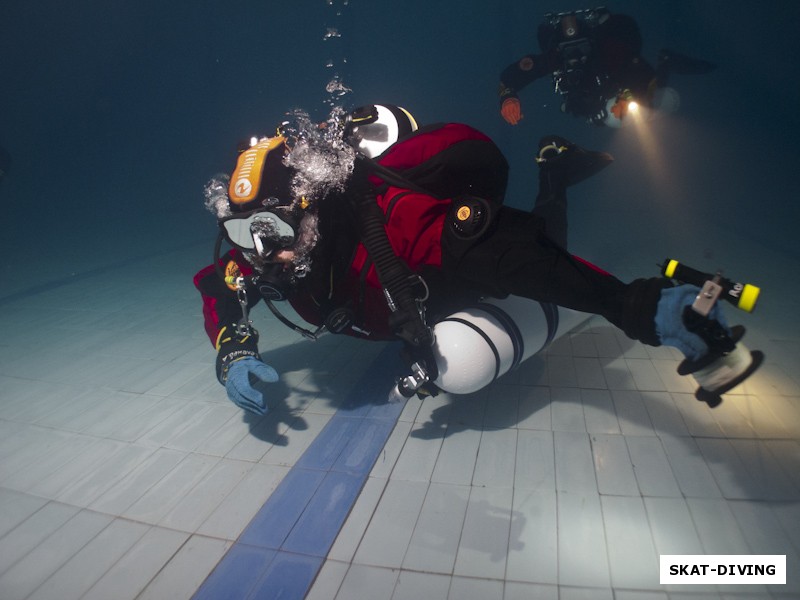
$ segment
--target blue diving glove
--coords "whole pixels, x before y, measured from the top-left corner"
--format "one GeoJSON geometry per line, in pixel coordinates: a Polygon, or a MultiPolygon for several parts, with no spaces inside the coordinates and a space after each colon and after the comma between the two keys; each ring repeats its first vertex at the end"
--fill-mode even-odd
{"type": "Polygon", "coordinates": [[[216,372],[219,382],[225,386],[228,396],[237,406],[259,415],[265,415],[268,410],[265,398],[260,390],[260,383],[273,383],[278,381],[278,374],[273,368],[262,361],[257,347],[258,335],[256,331],[251,329],[247,334],[237,334],[234,326],[223,326],[219,332],[216,345],[217,349],[216,372]]]}
{"type": "MultiPolygon", "coordinates": [[[[662,344],[674,347],[681,351],[689,361],[697,361],[703,357],[709,352],[709,348],[705,341],[698,335],[689,331],[683,321],[683,314],[686,306],[692,305],[701,289],[695,286],[686,284],[680,286],[662,289],[655,317],[656,332],[662,344]]],[[[708,318],[717,321],[730,333],[721,308],[717,302],[709,313],[708,318]]]]}
{"type": "Polygon", "coordinates": [[[225,381],[225,386],[229,399],[243,409],[258,415],[265,415],[268,411],[266,399],[261,389],[260,383],[274,383],[278,381],[279,377],[275,369],[255,357],[248,356],[231,363],[227,370],[227,377],[225,381]]]}

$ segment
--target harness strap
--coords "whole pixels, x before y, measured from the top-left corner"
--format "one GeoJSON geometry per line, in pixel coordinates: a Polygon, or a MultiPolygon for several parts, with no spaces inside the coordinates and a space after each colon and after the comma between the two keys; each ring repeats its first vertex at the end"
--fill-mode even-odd
{"type": "Polygon", "coordinates": [[[412,346],[419,348],[432,346],[434,340],[432,329],[424,322],[424,314],[412,289],[412,283],[415,279],[409,271],[407,265],[401,261],[390,244],[384,225],[384,213],[375,201],[374,193],[366,178],[360,176],[365,168],[372,168],[375,162],[362,158],[357,158],[356,169],[356,184],[360,188],[353,191],[357,210],[359,231],[362,242],[373,262],[380,282],[384,289],[391,312],[390,325],[398,337],[412,346]]]}

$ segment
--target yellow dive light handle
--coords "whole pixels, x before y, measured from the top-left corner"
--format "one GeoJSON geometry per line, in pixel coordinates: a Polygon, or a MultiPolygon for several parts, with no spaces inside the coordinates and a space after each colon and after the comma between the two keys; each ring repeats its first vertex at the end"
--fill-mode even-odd
{"type": "Polygon", "coordinates": [[[715,280],[723,289],[723,298],[738,308],[748,313],[754,310],[761,291],[759,287],[751,284],[735,282],[718,275],[713,275],[699,271],[685,265],[674,259],[666,259],[662,266],[662,274],[666,277],[701,287],[707,280],[715,280]]]}

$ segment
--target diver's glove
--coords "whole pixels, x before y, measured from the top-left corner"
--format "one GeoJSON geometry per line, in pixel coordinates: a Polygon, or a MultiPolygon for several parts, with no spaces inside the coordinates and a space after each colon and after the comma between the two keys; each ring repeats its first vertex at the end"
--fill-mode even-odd
{"type": "MultiPolygon", "coordinates": [[[[661,292],[657,307],[655,318],[655,324],[658,337],[662,344],[675,347],[679,350],[691,361],[696,361],[707,355],[710,348],[704,339],[687,328],[684,318],[685,309],[692,305],[700,290],[698,287],[686,284],[680,286],[665,288],[661,292]]],[[[717,322],[728,334],[730,332],[719,304],[715,304],[708,315],[709,323],[717,322]]]]}
{"type": "Polygon", "coordinates": [[[216,375],[221,384],[225,386],[229,398],[238,406],[261,416],[267,412],[266,401],[262,394],[254,385],[260,381],[270,383],[278,381],[278,374],[273,368],[261,361],[257,346],[258,336],[256,332],[244,336],[234,333],[233,327],[225,326],[220,330],[217,341],[216,375]]]}
{"type": "Polygon", "coordinates": [[[521,110],[521,104],[518,98],[512,97],[506,99],[502,102],[501,109],[501,114],[504,119],[507,122],[512,125],[517,125],[523,117],[521,110]]]}
{"type": "Polygon", "coordinates": [[[274,368],[254,357],[248,356],[232,362],[228,369],[225,384],[228,397],[236,405],[250,412],[260,415],[265,415],[268,411],[266,399],[263,393],[259,388],[259,383],[275,383],[280,378],[274,368]]]}

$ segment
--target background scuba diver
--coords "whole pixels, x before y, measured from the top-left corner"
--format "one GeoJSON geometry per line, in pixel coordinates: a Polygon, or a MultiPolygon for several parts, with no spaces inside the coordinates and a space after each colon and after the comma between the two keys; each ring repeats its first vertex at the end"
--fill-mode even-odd
{"type": "MultiPolygon", "coordinates": [[[[698,288],[662,278],[637,279],[629,285],[566,251],[566,189],[606,167],[613,159],[603,152],[588,152],[557,136],[547,136],[540,142],[540,182],[535,207],[530,213],[502,205],[507,179],[507,161],[489,138],[468,126],[450,123],[418,129],[409,114],[390,106],[390,131],[381,123],[385,150],[374,162],[356,153],[354,147],[364,148],[360,133],[378,114],[376,107],[360,110],[340,134],[315,142],[319,129],[296,136],[288,133],[262,139],[240,154],[233,177],[213,179],[206,188],[207,205],[218,217],[220,228],[214,263],[199,271],[193,279],[203,298],[206,331],[217,352],[216,373],[234,404],[259,415],[268,412],[261,382],[276,382],[278,373],[259,359],[258,335],[249,325],[247,312],[256,302],[286,299],[303,319],[319,328],[313,333],[278,317],[311,338],[324,329],[372,340],[402,339],[407,357],[435,371],[430,324],[482,296],[504,297],[510,294],[603,316],[629,336],[650,345],[672,344],[693,360],[712,355],[708,339],[687,331],[681,319],[682,310],[697,296],[698,288]],[[345,177],[322,181],[320,165],[338,163],[345,177]],[[234,246],[225,257],[219,254],[223,236],[234,246]]],[[[715,306],[708,320],[726,332],[719,306],[715,306]]]]}
{"type": "Polygon", "coordinates": [[[530,54],[511,64],[502,72],[499,91],[502,117],[510,124],[515,125],[523,118],[518,93],[533,81],[548,75],[552,77],[555,92],[562,95],[561,111],[586,119],[590,124],[620,127],[630,102],[634,101],[641,106],[669,111],[677,110],[678,97],[674,90],[666,87],[670,73],[708,73],[716,66],[706,61],[690,58],[669,50],[660,50],[655,69],[641,56],[642,40],[638,25],[632,17],[621,14],[613,14],[604,7],[556,14],[548,14],[538,29],[539,54],[530,54]]]}

